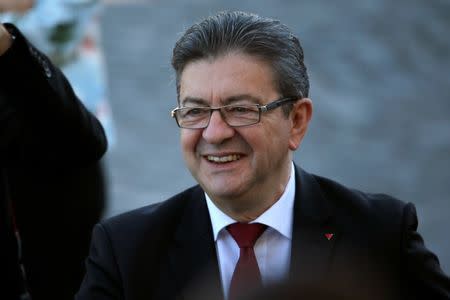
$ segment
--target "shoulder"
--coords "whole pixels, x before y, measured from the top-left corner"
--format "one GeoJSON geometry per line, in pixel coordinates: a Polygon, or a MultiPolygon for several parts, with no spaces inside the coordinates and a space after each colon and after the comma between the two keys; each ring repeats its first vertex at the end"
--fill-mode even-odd
{"type": "Polygon", "coordinates": [[[122,235],[126,236],[131,233],[136,236],[150,229],[153,235],[158,232],[168,232],[175,229],[181,217],[185,214],[192,202],[199,202],[203,200],[203,190],[197,185],[181,192],[161,202],[153,204],[129,211],[101,221],[100,224],[109,235],[122,235]]]}
{"type": "Polygon", "coordinates": [[[359,206],[363,209],[372,210],[386,210],[390,211],[398,209],[403,209],[406,204],[407,203],[394,197],[383,193],[371,193],[358,190],[359,189],[352,188],[328,178],[316,175],[312,175],[320,186],[322,191],[327,197],[331,197],[337,202],[336,204],[355,206],[359,206]]]}
{"type": "Polygon", "coordinates": [[[375,226],[379,229],[385,228],[389,231],[397,228],[400,230],[403,226],[405,216],[413,216],[415,219],[415,208],[413,204],[405,202],[390,195],[379,193],[372,193],[364,192],[354,188],[350,188],[342,184],[330,179],[316,175],[312,175],[320,187],[324,197],[331,204],[336,215],[342,219],[350,219],[352,224],[365,224],[371,226],[375,226]]]}
{"type": "Polygon", "coordinates": [[[415,209],[413,204],[405,202],[387,194],[379,193],[370,193],[351,188],[330,179],[319,176],[313,175],[321,190],[323,197],[331,208],[331,213],[336,230],[347,237],[346,239],[352,247],[349,249],[359,249],[364,253],[370,253],[377,256],[383,253],[394,260],[397,259],[402,252],[402,245],[405,238],[405,232],[417,230],[417,219],[415,209]]]}

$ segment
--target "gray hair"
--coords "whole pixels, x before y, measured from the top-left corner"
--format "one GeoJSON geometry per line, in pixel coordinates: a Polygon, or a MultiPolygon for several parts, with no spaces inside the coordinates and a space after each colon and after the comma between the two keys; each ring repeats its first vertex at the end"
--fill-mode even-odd
{"type": "Polygon", "coordinates": [[[237,51],[258,57],[269,63],[272,68],[276,87],[281,95],[287,97],[308,97],[309,91],[309,81],[307,72],[304,62],[303,50],[298,39],[294,35],[287,26],[279,21],[244,12],[238,11],[234,12],[222,12],[214,16],[209,17],[187,29],[176,43],[173,50],[172,65],[176,73],[177,94],[179,97],[181,74],[188,63],[202,59],[213,59],[231,52],[237,51]]]}

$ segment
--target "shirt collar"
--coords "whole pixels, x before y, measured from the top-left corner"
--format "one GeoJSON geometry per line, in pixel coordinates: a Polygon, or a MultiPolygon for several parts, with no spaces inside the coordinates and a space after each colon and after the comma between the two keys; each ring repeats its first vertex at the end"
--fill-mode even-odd
{"type": "MultiPolygon", "coordinates": [[[[291,165],[291,175],[284,191],[281,197],[266,211],[251,223],[259,223],[264,224],[277,231],[288,239],[292,238],[293,209],[295,196],[295,170],[293,162],[291,165]]],[[[210,216],[215,241],[216,241],[222,229],[231,224],[237,222],[218,208],[205,192],[205,196],[210,216]]]]}

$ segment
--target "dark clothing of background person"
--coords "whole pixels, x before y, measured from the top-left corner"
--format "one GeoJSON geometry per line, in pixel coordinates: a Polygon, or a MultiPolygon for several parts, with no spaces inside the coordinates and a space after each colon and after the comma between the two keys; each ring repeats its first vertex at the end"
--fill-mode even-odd
{"type": "MultiPolygon", "coordinates": [[[[19,251],[14,234],[14,227],[19,229],[21,237],[22,262],[27,276],[28,289],[34,299],[72,299],[73,291],[77,289],[80,275],[83,271],[83,261],[92,225],[99,220],[99,206],[104,205],[82,197],[83,192],[70,180],[94,167],[106,150],[107,144],[103,129],[98,121],[79,101],[62,73],[42,54],[31,45],[13,25],[4,25],[15,38],[12,45],[0,58],[0,251],[0,270],[2,281],[0,285],[0,299],[18,299],[23,290],[23,281],[17,260],[19,251]]],[[[88,178],[83,179],[84,189],[91,189],[95,184],[88,178]]]]}

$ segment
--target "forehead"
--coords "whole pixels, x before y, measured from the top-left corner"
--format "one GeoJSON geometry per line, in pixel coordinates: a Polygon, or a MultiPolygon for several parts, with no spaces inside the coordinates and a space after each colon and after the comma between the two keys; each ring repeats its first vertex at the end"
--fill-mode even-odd
{"type": "Polygon", "coordinates": [[[257,57],[246,54],[238,53],[230,53],[216,58],[207,58],[194,61],[187,64],[180,77],[180,100],[183,104],[184,99],[189,98],[194,98],[203,99],[208,102],[219,103],[237,95],[250,95],[255,98],[263,100],[272,98],[277,96],[272,68],[268,63],[257,57]]]}

